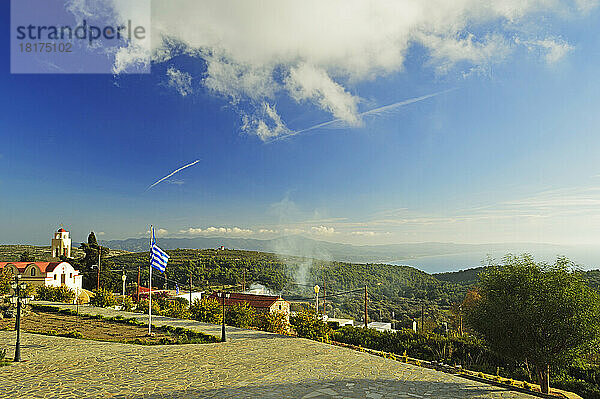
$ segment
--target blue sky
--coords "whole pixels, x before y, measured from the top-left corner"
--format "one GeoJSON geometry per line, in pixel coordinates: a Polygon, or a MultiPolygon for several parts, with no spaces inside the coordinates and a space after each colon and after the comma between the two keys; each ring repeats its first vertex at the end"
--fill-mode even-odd
{"type": "MultiPolygon", "coordinates": [[[[244,35],[243,26],[230,38],[225,30],[216,44],[196,38],[197,25],[169,32],[188,50],[172,50],[167,57],[152,56],[152,74],[10,74],[9,36],[0,39],[2,59],[0,77],[0,242],[47,244],[51,231],[62,222],[81,241],[93,229],[105,240],[143,236],[151,223],[162,229],[165,236],[220,235],[265,238],[297,233],[324,240],[364,244],[436,241],[474,243],[503,242],[538,242],[564,244],[592,244],[600,240],[600,148],[599,121],[600,13],[595,3],[582,2],[576,11],[528,8],[525,1],[522,10],[495,10],[483,19],[464,11],[449,28],[433,16],[428,28],[408,38],[394,25],[377,36],[363,18],[364,10],[348,11],[348,28],[357,33],[346,40],[323,38],[323,49],[314,49],[310,25],[295,37],[264,40],[263,35],[244,35]],[[360,112],[448,89],[452,90],[386,113],[360,118],[360,112]],[[280,140],[271,139],[334,119],[341,119],[336,128],[317,129],[280,140]],[[172,171],[199,158],[199,162],[150,189],[150,185],[172,171]],[[324,57],[341,44],[349,57],[324,57]]],[[[165,26],[182,15],[169,15],[154,1],[153,22],[165,26]]],[[[212,8],[220,27],[230,17],[238,28],[241,14],[212,8]]],[[[1,2],[0,13],[4,27],[10,26],[9,3],[1,2]]],[[[415,24],[406,16],[407,32],[415,24]]],[[[466,0],[455,7],[471,7],[466,0]]]]}

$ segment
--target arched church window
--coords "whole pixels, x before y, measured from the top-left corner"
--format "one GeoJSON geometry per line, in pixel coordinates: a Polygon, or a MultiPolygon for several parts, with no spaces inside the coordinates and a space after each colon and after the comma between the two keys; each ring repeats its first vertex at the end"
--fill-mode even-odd
{"type": "Polygon", "coordinates": [[[32,268],[31,271],[31,276],[35,276],[36,272],[35,273],[35,268],[32,268]]]}

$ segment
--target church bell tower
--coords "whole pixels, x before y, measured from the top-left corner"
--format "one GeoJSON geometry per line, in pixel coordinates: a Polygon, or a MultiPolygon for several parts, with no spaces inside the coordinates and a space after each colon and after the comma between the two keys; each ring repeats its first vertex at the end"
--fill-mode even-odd
{"type": "Polygon", "coordinates": [[[71,240],[68,231],[61,227],[54,234],[51,244],[51,255],[53,261],[59,261],[61,256],[71,257],[71,240]]]}

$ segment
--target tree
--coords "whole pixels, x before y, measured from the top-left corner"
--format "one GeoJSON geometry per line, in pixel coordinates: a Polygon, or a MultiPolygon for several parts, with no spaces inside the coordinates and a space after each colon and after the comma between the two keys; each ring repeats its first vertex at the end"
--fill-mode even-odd
{"type": "Polygon", "coordinates": [[[565,258],[558,258],[555,264],[535,263],[531,255],[526,254],[519,257],[510,255],[504,258],[504,266],[493,266],[479,276],[478,292],[479,296],[471,295],[471,301],[465,304],[466,318],[471,327],[485,337],[493,350],[517,361],[526,362],[535,366],[538,381],[543,393],[548,393],[550,368],[559,368],[570,364],[592,349],[594,343],[600,330],[598,319],[600,315],[599,295],[586,284],[581,273],[573,268],[573,264],[565,258]]]}
{"type": "Polygon", "coordinates": [[[29,250],[25,250],[24,252],[20,254],[20,258],[19,261],[22,262],[35,262],[35,257],[29,250]]]}
{"type": "Polygon", "coordinates": [[[216,299],[212,298],[205,298],[201,299],[195,299],[190,309],[190,313],[193,319],[204,322],[218,324],[222,323],[222,311],[220,303],[216,299]]]}
{"type": "Polygon", "coordinates": [[[63,285],[58,287],[47,286],[42,285],[37,287],[35,294],[35,298],[38,300],[42,300],[54,302],[59,302],[72,303],[75,298],[76,294],[73,290],[63,285]]]}
{"type": "Polygon", "coordinates": [[[103,307],[111,307],[117,305],[117,300],[115,296],[109,291],[103,288],[93,290],[93,297],[90,298],[90,304],[94,306],[103,307]]]}
{"type": "Polygon", "coordinates": [[[317,340],[327,341],[332,331],[330,327],[322,321],[316,313],[314,309],[308,308],[303,308],[296,316],[292,317],[291,322],[293,328],[299,337],[317,340]]]}
{"type": "Polygon", "coordinates": [[[238,303],[231,306],[226,306],[226,311],[225,318],[226,324],[242,328],[248,328],[257,324],[256,317],[256,313],[255,309],[245,302],[241,303],[238,303]]]}
{"type": "Polygon", "coordinates": [[[172,299],[165,301],[165,306],[161,308],[161,315],[174,318],[188,319],[190,316],[188,305],[188,301],[183,298],[172,298],[172,299]]]}
{"type": "Polygon", "coordinates": [[[98,247],[98,243],[94,232],[92,230],[88,236],[88,244],[94,246],[98,247]]]}
{"type": "Polygon", "coordinates": [[[7,294],[11,292],[11,288],[10,284],[11,284],[14,278],[13,273],[11,269],[7,267],[0,269],[0,294],[7,294]]]}
{"type": "Polygon", "coordinates": [[[258,318],[259,328],[262,330],[275,333],[284,335],[289,333],[289,323],[288,325],[286,314],[279,312],[268,312],[263,314],[258,318]]]}
{"type": "Polygon", "coordinates": [[[101,286],[111,289],[118,288],[120,282],[119,277],[107,271],[114,267],[113,265],[106,260],[110,252],[108,247],[99,246],[96,238],[94,232],[90,232],[87,243],[81,243],[79,248],[85,252],[83,259],[71,260],[69,261],[82,272],[83,278],[83,287],[89,289],[97,288],[97,269],[92,266],[97,265],[100,254],[101,266],[101,286]]]}

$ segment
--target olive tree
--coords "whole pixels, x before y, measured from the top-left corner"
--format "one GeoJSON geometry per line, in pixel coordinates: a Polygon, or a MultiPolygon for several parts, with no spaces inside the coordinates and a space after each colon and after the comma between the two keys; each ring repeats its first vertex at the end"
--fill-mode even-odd
{"type": "Polygon", "coordinates": [[[598,337],[600,309],[598,293],[589,287],[570,261],[565,258],[558,258],[555,264],[535,263],[531,255],[526,254],[521,256],[508,255],[501,266],[493,266],[479,276],[478,291],[479,297],[465,308],[467,321],[474,330],[484,336],[492,348],[497,352],[517,361],[525,361],[535,366],[537,378],[543,393],[549,392],[549,375],[551,367],[558,367],[567,365],[591,350],[598,337]]]}

